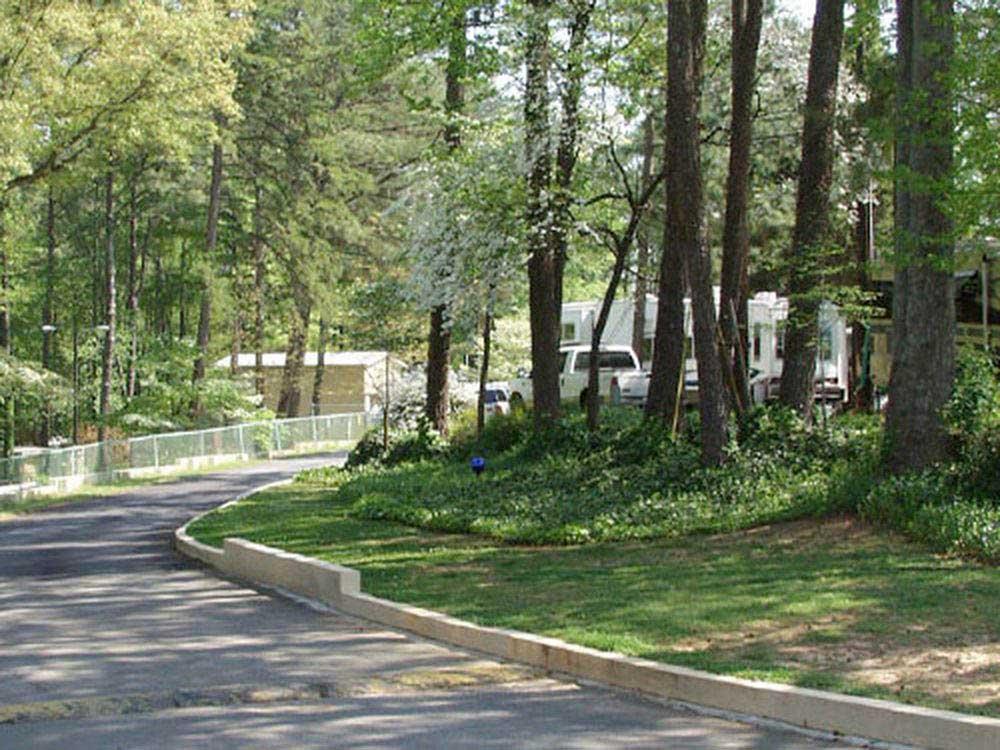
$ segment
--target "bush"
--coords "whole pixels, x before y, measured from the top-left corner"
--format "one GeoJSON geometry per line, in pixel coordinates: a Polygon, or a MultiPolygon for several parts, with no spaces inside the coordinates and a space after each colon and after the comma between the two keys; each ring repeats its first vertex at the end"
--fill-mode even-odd
{"type": "Polygon", "coordinates": [[[353,468],[373,464],[388,466],[421,461],[442,456],[449,450],[449,444],[425,421],[421,421],[418,429],[390,433],[387,451],[383,446],[383,433],[380,427],[368,431],[349,453],[346,463],[347,468],[353,468]]]}
{"type": "Polygon", "coordinates": [[[349,453],[345,464],[347,468],[352,468],[366,465],[380,461],[384,454],[382,428],[372,428],[366,432],[349,453]]]}
{"type": "Polygon", "coordinates": [[[943,413],[955,444],[955,461],[920,473],[889,478],[869,490],[858,506],[861,516],[878,525],[897,530],[940,551],[976,558],[990,562],[1000,562],[1000,387],[995,366],[985,353],[967,348],[959,354],[954,392],[943,413]]]}
{"type": "Polygon", "coordinates": [[[889,478],[871,490],[860,506],[861,515],[875,524],[900,531],[939,550],[995,563],[1000,562],[1000,510],[991,504],[972,500],[961,495],[961,478],[958,474],[941,471],[929,471],[921,473],[889,478]]]}
{"type": "Polygon", "coordinates": [[[957,446],[957,467],[961,493],[982,502],[1000,506],[1000,384],[995,366],[985,352],[965,348],[959,353],[954,393],[943,413],[957,446]]]}

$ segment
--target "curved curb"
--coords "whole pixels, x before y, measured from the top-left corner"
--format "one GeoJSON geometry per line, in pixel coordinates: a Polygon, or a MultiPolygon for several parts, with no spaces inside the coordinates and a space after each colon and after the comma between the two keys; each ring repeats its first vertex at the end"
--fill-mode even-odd
{"type": "MultiPolygon", "coordinates": [[[[232,577],[280,589],[329,605],[342,612],[433,639],[543,669],[667,699],[780,722],[796,727],[848,737],[943,750],[997,750],[1000,746],[1000,720],[779,684],[728,677],[579,646],[556,639],[507,629],[481,626],[440,613],[362,594],[357,570],[235,538],[225,538],[222,551],[196,541],[186,532],[188,525],[204,516],[204,512],[175,531],[175,548],[232,577]]],[[[289,479],[262,486],[218,507],[222,508],[265,489],[293,481],[289,479]]]]}
{"type": "Polygon", "coordinates": [[[279,486],[292,483],[295,477],[290,477],[285,479],[277,480],[246,491],[212,509],[203,512],[193,517],[182,526],[175,530],[173,546],[178,552],[221,570],[224,563],[224,551],[197,541],[187,531],[188,527],[211,513],[224,509],[260,492],[279,486]]]}

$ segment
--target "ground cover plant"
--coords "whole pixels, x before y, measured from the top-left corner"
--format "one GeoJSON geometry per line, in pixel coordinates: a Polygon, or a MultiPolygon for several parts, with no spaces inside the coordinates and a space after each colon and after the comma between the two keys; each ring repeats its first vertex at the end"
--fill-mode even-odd
{"type": "Polygon", "coordinates": [[[633,410],[610,412],[598,434],[588,433],[580,415],[572,415],[546,433],[536,434],[524,415],[493,419],[481,440],[457,438],[447,453],[437,442],[421,439],[418,434],[400,437],[378,461],[369,441],[361,444],[349,461],[355,471],[321,470],[310,475],[312,480],[329,482],[359,517],[397,521],[434,530],[483,534],[505,542],[558,544],[662,537],[736,530],[762,524],[824,514],[855,501],[850,496],[856,476],[866,476],[877,455],[878,426],[875,418],[838,419],[825,430],[810,432],[788,410],[758,410],[742,427],[739,443],[732,444],[726,467],[711,469],[700,468],[696,440],[670,439],[658,423],[645,421],[633,410]],[[468,463],[473,454],[486,458],[486,472],[474,479],[468,463]]]}
{"type": "Polygon", "coordinates": [[[472,621],[549,635],[584,645],[720,673],[1000,716],[1000,623],[995,615],[1000,598],[1000,570],[934,554],[923,547],[843,515],[781,523],[735,533],[555,546],[511,545],[478,535],[446,534],[358,516],[354,499],[307,476],[295,484],[266,491],[193,524],[191,532],[203,542],[220,546],[224,536],[237,536],[361,569],[363,589],[376,595],[445,612],[472,621]]]}

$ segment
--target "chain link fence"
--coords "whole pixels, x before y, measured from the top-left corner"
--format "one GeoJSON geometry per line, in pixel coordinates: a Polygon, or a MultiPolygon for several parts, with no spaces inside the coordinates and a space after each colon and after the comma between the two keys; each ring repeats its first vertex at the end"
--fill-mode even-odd
{"type": "Polygon", "coordinates": [[[287,454],[310,449],[349,444],[360,439],[370,421],[378,417],[361,413],[349,413],[249,423],[198,431],[167,433],[42,451],[0,460],[0,492],[26,486],[52,486],[59,489],[121,478],[132,478],[255,458],[287,454]]]}

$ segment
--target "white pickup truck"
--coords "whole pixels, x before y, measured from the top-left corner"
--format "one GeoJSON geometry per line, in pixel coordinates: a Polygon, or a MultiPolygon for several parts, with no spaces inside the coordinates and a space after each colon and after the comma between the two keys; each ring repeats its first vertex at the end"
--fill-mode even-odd
{"type": "MultiPolygon", "coordinates": [[[[619,384],[622,404],[644,407],[647,399],[651,375],[648,370],[638,373],[626,373],[619,380],[619,384]]],[[[773,379],[752,367],[748,372],[751,402],[759,405],[772,397],[768,389],[773,379]]],[[[689,359],[686,364],[682,402],[682,406],[692,406],[698,403],[698,375],[695,361],[689,359]]]]}
{"type": "MultiPolygon", "coordinates": [[[[590,345],[562,346],[559,351],[560,363],[560,390],[561,400],[577,402],[582,406],[586,404],[590,353],[590,345]]],[[[611,393],[613,381],[616,387],[619,381],[627,375],[641,375],[641,367],[638,359],[630,347],[609,345],[601,348],[599,354],[599,389],[601,394],[606,396],[611,393]]],[[[533,401],[532,381],[529,377],[519,377],[510,381],[510,400],[512,407],[533,401]]]]}

